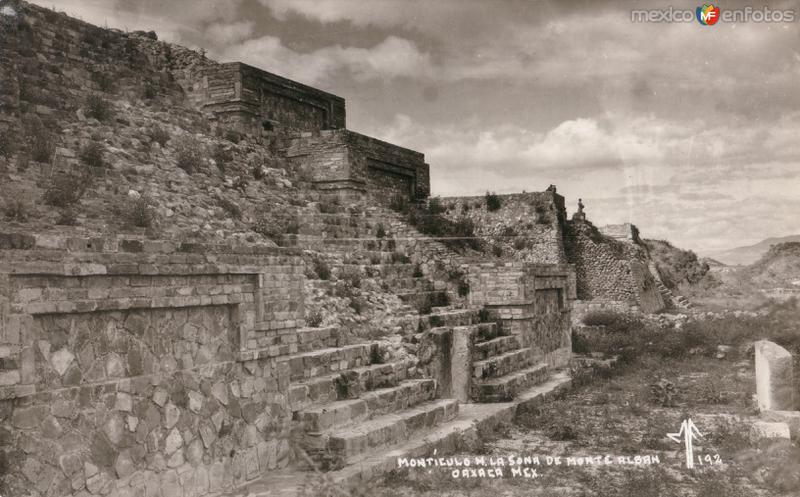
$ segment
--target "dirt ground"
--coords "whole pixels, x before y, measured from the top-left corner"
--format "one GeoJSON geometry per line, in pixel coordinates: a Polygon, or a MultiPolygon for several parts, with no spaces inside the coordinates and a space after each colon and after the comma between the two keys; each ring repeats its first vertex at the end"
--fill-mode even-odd
{"type": "Polygon", "coordinates": [[[484,471],[500,468],[502,478],[481,477],[468,471],[465,476],[453,477],[453,467],[412,468],[391,473],[380,488],[372,488],[369,494],[383,497],[438,496],[576,497],[583,496],[614,497],[715,497],[800,496],[800,449],[788,442],[755,442],[750,437],[750,425],[756,419],[752,399],[755,388],[752,359],[734,356],[721,359],[705,356],[670,359],[648,356],[621,368],[614,376],[578,373],[577,386],[563,397],[538,409],[521,413],[513,424],[500,427],[478,452],[460,454],[454,459],[484,457],[486,461],[514,456],[531,457],[516,469],[529,468],[527,473],[512,475],[512,466],[485,466],[484,471]],[[687,469],[683,437],[676,442],[667,437],[667,433],[677,433],[684,419],[691,419],[702,436],[693,441],[694,468],[687,469]],[[663,379],[675,386],[675,396],[664,394],[667,388],[651,388],[663,379]],[[567,458],[590,456],[592,464],[580,464],[567,458]],[[555,465],[555,458],[561,456],[561,465],[555,465]],[[620,464],[619,456],[629,456],[620,464]]]}

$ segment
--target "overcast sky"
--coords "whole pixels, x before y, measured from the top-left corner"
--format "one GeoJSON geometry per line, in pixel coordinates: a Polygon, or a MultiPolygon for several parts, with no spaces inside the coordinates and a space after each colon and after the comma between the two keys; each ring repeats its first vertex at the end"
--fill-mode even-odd
{"type": "MultiPolygon", "coordinates": [[[[223,61],[239,60],[346,97],[348,128],[421,151],[430,164],[433,195],[482,194],[488,189],[501,193],[544,190],[551,182],[566,196],[570,213],[582,196],[589,219],[598,225],[633,221],[647,238],[662,238],[698,251],[749,244],[767,237],[800,234],[800,23],[768,24],[631,23],[631,9],[675,7],[694,10],[698,2],[606,2],[598,0],[229,0],[36,0],[101,26],[157,31],[161,39],[208,50],[209,55],[223,61]]],[[[763,2],[724,2],[723,8],[748,5],[800,11],[799,1],[763,2]]]]}

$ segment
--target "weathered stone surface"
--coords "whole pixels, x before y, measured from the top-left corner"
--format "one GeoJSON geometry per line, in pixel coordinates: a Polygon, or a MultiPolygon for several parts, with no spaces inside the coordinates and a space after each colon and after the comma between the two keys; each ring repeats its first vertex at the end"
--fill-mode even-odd
{"type": "Polygon", "coordinates": [[[228,392],[226,384],[222,382],[217,382],[212,388],[212,394],[215,399],[224,405],[228,405],[228,392]]]}
{"type": "Polygon", "coordinates": [[[120,411],[131,412],[133,407],[132,397],[126,393],[117,393],[116,398],[114,409],[120,411]]]}
{"type": "Polygon", "coordinates": [[[795,406],[792,365],[792,356],[787,350],[772,342],[762,340],[755,342],[755,361],[758,407],[762,410],[794,410],[795,406]]]}
{"type": "Polygon", "coordinates": [[[105,367],[107,376],[111,378],[121,378],[126,374],[125,365],[122,359],[118,355],[111,353],[106,361],[106,365],[105,367]]]}
{"type": "Polygon", "coordinates": [[[154,390],[153,397],[153,401],[160,407],[164,406],[168,399],[168,393],[163,387],[159,387],[154,390]]]}
{"type": "Polygon", "coordinates": [[[39,426],[42,422],[47,411],[46,406],[33,406],[26,408],[18,408],[14,410],[12,421],[13,427],[20,429],[31,429],[39,426]]]}
{"type": "Polygon", "coordinates": [[[200,426],[200,436],[204,445],[206,449],[209,449],[217,438],[216,431],[212,425],[207,422],[203,422],[200,426]]]}
{"type": "Polygon", "coordinates": [[[66,348],[61,348],[50,356],[50,361],[53,367],[60,376],[63,376],[75,358],[74,354],[73,354],[66,348]]]}
{"type": "Polygon", "coordinates": [[[761,419],[767,422],[780,423],[784,423],[788,425],[790,430],[791,436],[793,440],[800,440],[800,411],[764,411],[760,413],[761,419]]]}
{"type": "Polygon", "coordinates": [[[192,391],[188,392],[189,404],[189,409],[193,412],[198,413],[202,409],[203,401],[204,400],[203,395],[198,392],[192,391]]]}
{"type": "Polygon", "coordinates": [[[103,431],[107,436],[109,441],[115,445],[120,443],[124,435],[125,424],[121,416],[115,414],[109,416],[103,426],[103,431]]]}
{"type": "Polygon", "coordinates": [[[170,403],[165,407],[164,426],[168,429],[172,428],[178,421],[180,417],[180,409],[172,403],[170,403]]]}
{"type": "Polygon", "coordinates": [[[180,485],[180,480],[177,472],[173,471],[166,471],[161,476],[161,491],[162,495],[177,496],[179,497],[183,495],[183,490],[180,485]]]}
{"type": "Polygon", "coordinates": [[[118,456],[114,466],[116,473],[119,478],[124,478],[130,475],[134,472],[135,468],[134,464],[126,450],[118,456]]]}
{"type": "Polygon", "coordinates": [[[183,438],[177,428],[173,428],[169,433],[165,441],[165,447],[164,449],[166,454],[170,455],[172,454],[183,446],[183,438]]]}
{"type": "Polygon", "coordinates": [[[196,466],[202,463],[204,452],[203,443],[198,437],[191,441],[186,449],[185,459],[192,465],[196,466]]]}
{"type": "Polygon", "coordinates": [[[790,439],[791,436],[789,426],[785,423],[775,422],[757,421],[752,425],[751,434],[754,440],[771,439],[790,439]]]}
{"type": "Polygon", "coordinates": [[[77,454],[72,453],[70,454],[64,454],[59,457],[59,465],[65,475],[66,476],[70,476],[82,470],[84,466],[83,465],[80,458],[77,454]]]}

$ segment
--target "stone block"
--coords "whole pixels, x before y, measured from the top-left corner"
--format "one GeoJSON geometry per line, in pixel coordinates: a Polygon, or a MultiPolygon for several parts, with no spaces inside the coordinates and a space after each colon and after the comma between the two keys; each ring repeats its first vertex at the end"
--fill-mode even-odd
{"type": "Polygon", "coordinates": [[[800,411],[763,411],[760,416],[763,421],[777,423],[786,423],[789,427],[790,433],[793,440],[800,440],[800,411]]]}
{"type": "MultiPolygon", "coordinates": [[[[451,383],[448,397],[454,398],[462,402],[467,402],[470,396],[472,363],[473,357],[474,327],[453,327],[452,344],[450,354],[451,358],[450,363],[450,377],[451,383]]],[[[442,385],[443,391],[449,390],[446,386],[442,385]]]]}
{"type": "Polygon", "coordinates": [[[776,422],[756,421],[751,428],[751,436],[754,441],[759,441],[771,439],[790,439],[790,431],[789,427],[786,423],[776,422]]]}
{"type": "Polygon", "coordinates": [[[792,369],[792,356],[787,350],[772,342],[762,340],[755,342],[755,363],[758,406],[760,410],[794,410],[793,374],[792,369]]]}

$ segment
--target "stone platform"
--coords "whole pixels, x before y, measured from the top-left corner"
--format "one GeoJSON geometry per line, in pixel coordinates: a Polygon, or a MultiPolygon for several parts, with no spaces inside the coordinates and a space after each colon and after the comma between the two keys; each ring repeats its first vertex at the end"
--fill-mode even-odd
{"type": "MultiPolygon", "coordinates": [[[[561,371],[553,374],[549,380],[519,394],[514,401],[501,403],[469,403],[460,405],[458,415],[450,421],[440,424],[429,431],[420,433],[390,451],[384,449],[365,454],[358,460],[339,470],[326,473],[338,487],[350,489],[379,481],[381,476],[396,468],[398,458],[432,456],[434,449],[438,455],[452,454],[472,440],[476,440],[480,430],[490,429],[502,422],[512,422],[520,406],[527,408],[547,401],[571,386],[571,380],[567,372],[561,371]]],[[[213,497],[296,497],[302,485],[315,475],[311,472],[296,468],[289,468],[276,472],[229,492],[217,494],[213,497]]]]}

